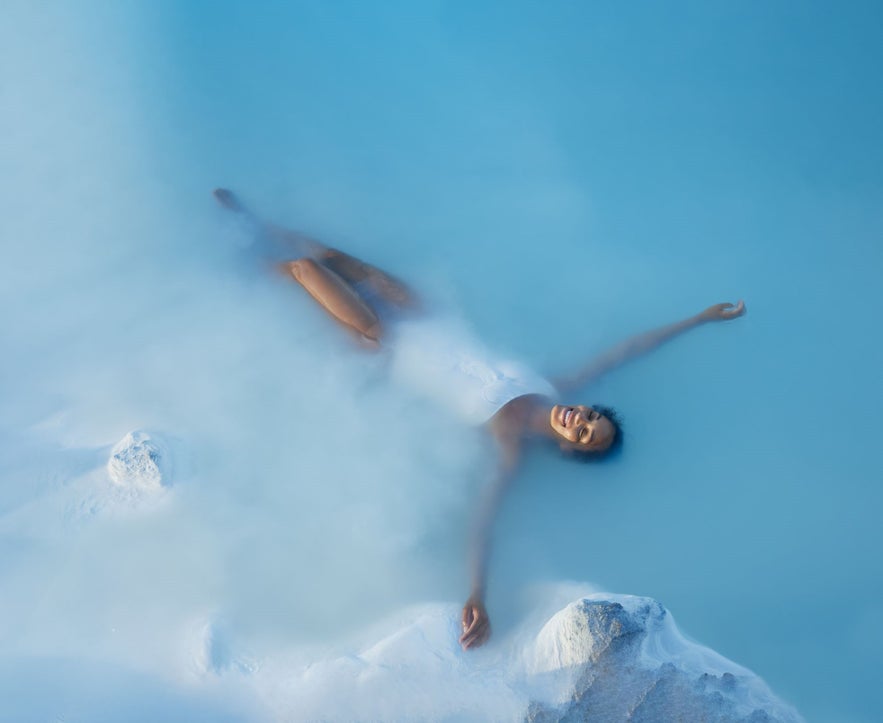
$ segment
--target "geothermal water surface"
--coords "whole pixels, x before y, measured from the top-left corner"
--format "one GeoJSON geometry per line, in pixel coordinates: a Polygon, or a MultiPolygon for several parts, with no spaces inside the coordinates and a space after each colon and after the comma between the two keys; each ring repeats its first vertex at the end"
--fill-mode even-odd
{"type": "Polygon", "coordinates": [[[419,681],[398,689],[401,715],[433,717],[459,692],[476,703],[496,694],[499,718],[520,716],[529,697],[506,655],[537,633],[546,617],[593,590],[656,598],[676,616],[680,630],[752,670],[811,721],[872,721],[883,704],[875,679],[883,637],[881,526],[879,281],[883,224],[879,10],[874,4],[725,7],[686,2],[659,8],[569,3],[11,3],[0,8],[0,190],[2,382],[0,404],[0,715],[20,720],[178,716],[182,721],[297,716],[297,710],[345,717],[351,654],[404,630],[376,659],[407,669],[424,644],[438,651],[467,591],[466,536],[473,505],[493,466],[481,436],[390,383],[380,358],[358,356],[302,292],[254,265],[248,231],[212,203],[211,188],[230,185],[265,217],[309,232],[406,278],[471,325],[484,342],[553,375],[630,334],[692,314],[713,303],[745,298],[749,313],[732,323],[705,327],[589,387],[581,401],[614,404],[627,420],[625,454],[612,464],[585,467],[539,452],[528,459],[497,524],[489,596],[496,636],[473,660],[448,651],[430,691],[419,681]],[[166,484],[129,488],[112,481],[106,464],[116,443],[138,429],[161,444],[166,484]]]}

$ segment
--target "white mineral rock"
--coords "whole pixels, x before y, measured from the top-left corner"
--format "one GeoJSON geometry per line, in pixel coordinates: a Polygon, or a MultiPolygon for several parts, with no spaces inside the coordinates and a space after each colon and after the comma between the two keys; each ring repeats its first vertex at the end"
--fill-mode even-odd
{"type": "Polygon", "coordinates": [[[155,492],[170,484],[170,460],[164,445],[144,431],[136,430],[125,435],[112,450],[107,466],[108,474],[113,482],[128,489],[146,492],[155,492]]]}

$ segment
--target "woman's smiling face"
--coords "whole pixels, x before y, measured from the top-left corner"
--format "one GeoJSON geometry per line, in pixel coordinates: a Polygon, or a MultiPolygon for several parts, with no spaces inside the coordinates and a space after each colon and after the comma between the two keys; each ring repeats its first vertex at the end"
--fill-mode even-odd
{"type": "Polygon", "coordinates": [[[559,442],[562,449],[571,449],[584,452],[602,452],[608,449],[613,442],[616,434],[615,428],[611,421],[590,407],[579,405],[575,406],[555,405],[550,412],[550,426],[559,438],[559,442]]]}

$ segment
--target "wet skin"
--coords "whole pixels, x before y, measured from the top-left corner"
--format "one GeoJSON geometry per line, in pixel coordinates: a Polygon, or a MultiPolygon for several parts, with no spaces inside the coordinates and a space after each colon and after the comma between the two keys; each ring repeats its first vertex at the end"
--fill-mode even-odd
{"type": "Polygon", "coordinates": [[[552,429],[559,439],[561,448],[565,450],[569,449],[586,452],[602,452],[611,446],[615,436],[615,429],[612,423],[605,417],[590,407],[581,405],[574,406],[556,405],[550,411],[549,422],[552,429]]]}

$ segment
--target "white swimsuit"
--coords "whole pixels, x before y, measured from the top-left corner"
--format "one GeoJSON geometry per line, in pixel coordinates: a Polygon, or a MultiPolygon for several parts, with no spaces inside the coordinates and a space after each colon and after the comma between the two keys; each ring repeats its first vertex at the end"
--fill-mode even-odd
{"type": "Polygon", "coordinates": [[[425,397],[437,402],[470,424],[480,425],[486,422],[512,399],[529,394],[555,397],[556,391],[549,382],[521,363],[498,358],[492,354],[461,324],[454,320],[430,317],[416,320],[398,320],[391,327],[388,345],[391,355],[391,371],[393,378],[425,397]]]}

